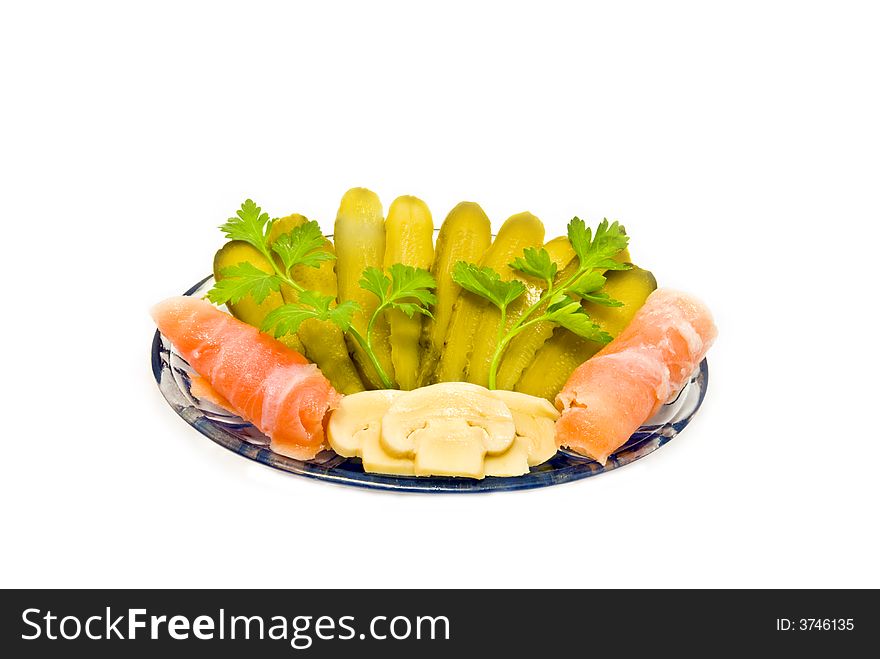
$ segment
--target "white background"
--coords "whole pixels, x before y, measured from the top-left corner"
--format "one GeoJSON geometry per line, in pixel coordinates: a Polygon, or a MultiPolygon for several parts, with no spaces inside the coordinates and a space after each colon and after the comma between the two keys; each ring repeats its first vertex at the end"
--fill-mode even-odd
{"type": "Polygon", "coordinates": [[[412,3],[119,3],[5,3],[0,11],[0,176],[3,242],[3,448],[0,459],[0,586],[38,586],[583,586],[878,587],[878,368],[876,251],[880,218],[879,19],[873,3],[505,3],[445,2],[429,7],[412,3]],[[386,206],[400,193],[421,195],[439,220],[461,199],[480,201],[496,227],[511,213],[531,209],[556,236],[571,216],[621,219],[632,237],[632,255],[662,283],[695,292],[715,311],[721,336],[710,354],[711,380],[705,406],[684,434],[649,458],[598,478],[536,491],[480,496],[407,496],[348,489],[272,471],[217,447],[179,419],[160,396],[149,368],[150,304],[186,289],[207,273],[222,236],[216,228],[249,195],[275,215],[301,211],[330,229],[341,194],[355,184],[376,189],[386,206]]]}

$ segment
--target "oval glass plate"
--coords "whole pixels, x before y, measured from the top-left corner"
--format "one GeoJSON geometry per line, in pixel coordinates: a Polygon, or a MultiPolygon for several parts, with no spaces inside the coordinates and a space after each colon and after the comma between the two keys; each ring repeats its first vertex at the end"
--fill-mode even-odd
{"type": "MultiPolygon", "coordinates": [[[[443,477],[407,477],[367,473],[363,471],[360,459],[343,457],[326,450],[310,461],[300,461],[274,453],[268,447],[268,439],[252,425],[223,409],[193,396],[190,391],[190,375],[192,371],[187,363],[157,331],[154,338],[151,357],[153,372],[160,390],[173,409],[188,423],[214,442],[247,458],[286,472],[346,485],[388,490],[416,492],[480,492],[528,489],[559,484],[588,477],[626,465],[651,453],[672,439],[685,428],[699,408],[704,398],[708,381],[708,366],[705,360],[675,400],[667,404],[632,436],[603,466],[594,461],[563,449],[550,460],[531,469],[529,474],[517,477],[487,477],[481,480],[443,477]]],[[[214,280],[210,275],[188,290],[184,295],[203,295],[211,286],[214,280]]]]}

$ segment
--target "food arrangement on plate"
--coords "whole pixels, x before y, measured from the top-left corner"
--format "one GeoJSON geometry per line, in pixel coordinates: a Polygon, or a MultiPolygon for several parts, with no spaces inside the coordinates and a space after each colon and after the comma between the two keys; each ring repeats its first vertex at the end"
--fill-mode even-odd
{"type": "Polygon", "coordinates": [[[245,420],[268,438],[270,452],[298,461],[312,461],[328,451],[359,462],[364,472],[414,479],[449,478],[470,480],[519,478],[543,467],[561,450],[603,466],[666,402],[676,399],[698,369],[717,333],[708,309],[691,295],[658,287],[652,273],[633,264],[624,226],[604,220],[592,228],[575,216],[564,235],[547,240],[542,222],[529,212],[511,216],[493,237],[490,220],[477,203],[463,202],[452,209],[436,233],[428,205],[411,195],[395,199],[385,215],[377,194],[357,187],[343,195],[330,241],[317,223],[297,214],[274,220],[250,199],[221,228],[227,239],[213,260],[214,283],[203,298],[185,295],[161,302],[151,310],[159,331],[188,365],[189,393],[245,420]]]}

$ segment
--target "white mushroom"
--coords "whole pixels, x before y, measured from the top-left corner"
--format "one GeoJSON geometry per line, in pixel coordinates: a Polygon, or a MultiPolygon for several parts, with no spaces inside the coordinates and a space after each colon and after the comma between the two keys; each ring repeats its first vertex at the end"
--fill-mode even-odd
{"type": "Polygon", "coordinates": [[[469,383],[453,382],[433,385],[403,393],[394,399],[382,419],[380,443],[387,452],[396,457],[414,459],[415,475],[451,475],[481,478],[485,475],[484,462],[485,455],[499,455],[511,448],[515,435],[515,426],[512,414],[505,403],[483,387],[469,383]]]}
{"type": "Polygon", "coordinates": [[[392,456],[381,446],[380,439],[381,419],[393,400],[403,392],[393,390],[378,390],[361,392],[345,396],[337,409],[332,413],[328,425],[328,440],[334,451],[345,457],[361,456],[365,472],[405,475],[414,475],[413,459],[392,456]]]}
{"type": "MultiPolygon", "coordinates": [[[[546,399],[522,393],[495,389],[491,393],[506,404],[511,411],[516,428],[516,442],[524,444],[529,466],[535,466],[552,458],[557,452],[555,437],[555,423],[560,415],[559,411],[546,399]]],[[[487,475],[489,475],[491,465],[487,465],[487,475]]],[[[509,475],[492,473],[490,475],[509,475]]]]}
{"type": "Polygon", "coordinates": [[[327,429],[328,442],[334,451],[344,457],[362,456],[362,448],[365,440],[371,436],[378,438],[380,433],[381,419],[395,398],[403,393],[396,390],[377,390],[375,391],[366,391],[344,396],[338,407],[331,414],[327,429]]]}

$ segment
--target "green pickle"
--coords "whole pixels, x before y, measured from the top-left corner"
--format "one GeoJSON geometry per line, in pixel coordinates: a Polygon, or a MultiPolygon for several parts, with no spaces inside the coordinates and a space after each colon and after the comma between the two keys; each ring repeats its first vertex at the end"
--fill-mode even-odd
{"type": "MultiPolygon", "coordinates": [[[[272,265],[261,252],[251,245],[242,241],[229,241],[215,255],[213,263],[213,269],[215,280],[220,281],[223,277],[220,271],[246,261],[261,270],[268,273],[274,273],[272,265]]],[[[281,306],[284,302],[281,293],[271,291],[265,300],[258,305],[249,294],[236,303],[229,302],[226,306],[234,317],[248,324],[259,328],[268,313],[274,309],[281,306]]],[[[305,354],[305,349],[303,344],[296,334],[288,334],[278,340],[285,345],[301,354],[305,354]]]]}
{"type": "Polygon", "coordinates": [[[421,351],[418,380],[418,386],[426,386],[437,381],[437,371],[443,351],[445,340],[455,306],[459,304],[461,287],[452,280],[453,266],[459,261],[478,262],[486,252],[491,243],[491,230],[490,221],[480,206],[473,202],[461,202],[452,209],[442,224],[437,238],[431,270],[437,285],[435,291],[436,301],[431,310],[433,318],[425,318],[422,326],[421,351]]]}
{"type": "MultiPolygon", "coordinates": [[[[389,208],[385,224],[386,243],[385,248],[384,265],[386,273],[393,264],[400,263],[418,268],[430,269],[433,259],[433,220],[429,209],[423,201],[413,196],[401,196],[394,200],[389,208]]],[[[420,340],[423,316],[416,312],[411,318],[398,309],[388,309],[387,314],[390,332],[391,355],[395,374],[400,390],[411,390],[417,387],[420,356],[420,340]]]]}
{"type": "MultiPolygon", "coordinates": [[[[354,314],[351,325],[366,339],[369,321],[380,302],[374,294],[360,287],[359,282],[365,269],[369,267],[383,268],[385,248],[385,229],[382,205],[377,195],[366,188],[352,188],[343,195],[335,222],[334,239],[337,259],[336,270],[339,302],[356,301],[362,310],[354,314]]],[[[386,375],[394,384],[394,369],[391,355],[390,328],[386,318],[380,316],[374,325],[371,339],[373,351],[386,375]]],[[[386,388],[365,350],[352,337],[346,336],[348,343],[364,382],[372,389],[386,388]]]]}
{"type": "MultiPolygon", "coordinates": [[[[598,343],[582,338],[563,328],[557,326],[552,335],[536,353],[534,361],[525,370],[513,390],[553,401],[573,371],[581,364],[597,353],[603,346],[598,343]]],[[[620,307],[608,307],[585,301],[583,307],[594,321],[613,337],[617,336],[629,323],[650,294],[657,288],[656,280],[650,271],[633,266],[630,270],[613,271],[606,273],[607,281],[603,291],[624,304],[620,307]]]]}
{"type": "MultiPolygon", "coordinates": [[[[485,299],[466,291],[461,291],[454,307],[437,373],[437,381],[441,382],[469,380],[468,373],[474,366],[472,355],[485,355],[488,349],[491,362],[491,350],[497,338],[497,328],[500,321],[500,312],[485,299]]],[[[514,277],[514,271],[507,265],[527,247],[537,247],[543,243],[544,228],[540,220],[530,213],[520,213],[509,218],[500,229],[496,238],[479,263],[500,273],[502,279],[509,280],[514,277]]],[[[481,366],[486,373],[478,384],[488,383],[488,362],[481,366]]]]}
{"type": "MultiPolygon", "coordinates": [[[[364,390],[364,385],[349,355],[342,330],[332,322],[312,318],[305,321],[299,326],[298,335],[304,346],[306,356],[317,365],[337,391],[346,394],[356,393],[364,390]]],[[[318,268],[302,265],[293,266],[290,275],[293,280],[307,290],[311,290],[336,298],[337,288],[334,260],[322,261],[318,268]]],[[[305,223],[308,219],[298,213],[274,221],[269,236],[270,245],[280,236],[305,223]]],[[[280,293],[286,303],[296,303],[298,299],[298,292],[286,284],[282,284],[280,293]]],[[[333,244],[327,239],[324,246],[327,252],[333,253],[333,244]]],[[[276,262],[281,266],[280,257],[276,262]]]]}

